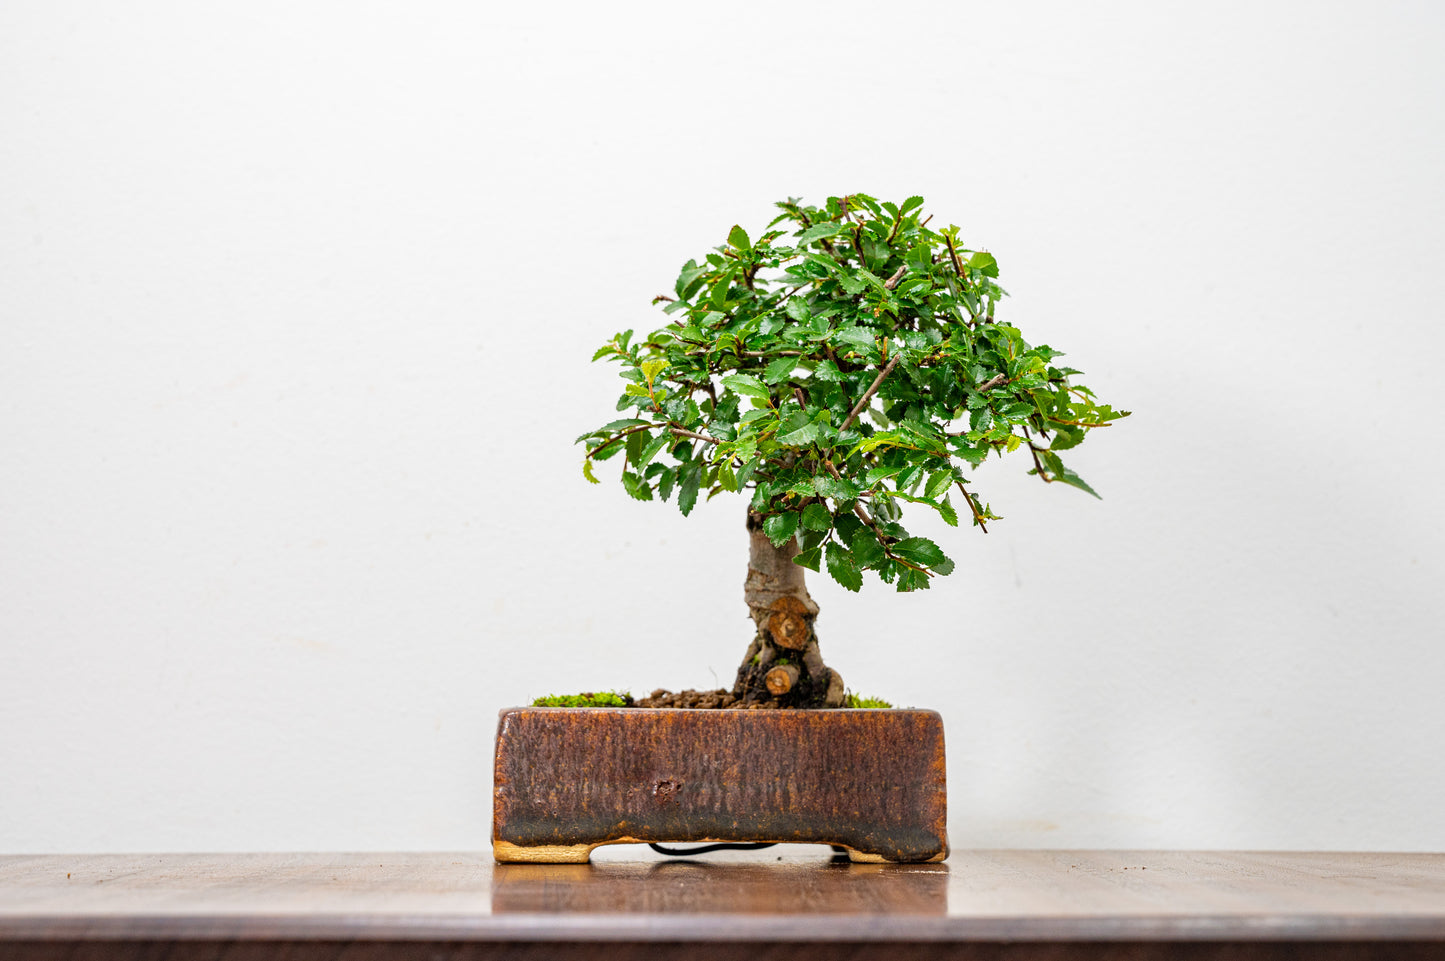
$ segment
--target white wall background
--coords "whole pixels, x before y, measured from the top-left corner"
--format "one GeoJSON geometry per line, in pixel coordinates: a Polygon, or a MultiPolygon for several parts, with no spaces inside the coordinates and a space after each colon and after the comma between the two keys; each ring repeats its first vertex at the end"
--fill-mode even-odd
{"type": "Polygon", "coordinates": [[[1440,364],[1445,338],[1445,7],[1421,3],[753,3],[705,4],[99,3],[23,0],[0,5],[0,851],[475,848],[488,844],[491,742],[497,709],[551,691],[726,684],[747,641],[741,503],[715,501],[691,517],[582,482],[575,435],[609,418],[616,374],[587,357],[617,329],[661,324],[647,300],[738,221],[755,232],[784,195],[926,195],[929,208],[1002,261],[1006,318],[1063,350],[1107,399],[1137,412],[1070,458],[1107,499],[1042,485],[1005,461],[979,477],[1002,521],[988,534],[935,530],[959,568],[926,594],[848,593],[815,578],[826,654],[856,689],[946,713],[955,846],[1445,849],[1440,364]]]}

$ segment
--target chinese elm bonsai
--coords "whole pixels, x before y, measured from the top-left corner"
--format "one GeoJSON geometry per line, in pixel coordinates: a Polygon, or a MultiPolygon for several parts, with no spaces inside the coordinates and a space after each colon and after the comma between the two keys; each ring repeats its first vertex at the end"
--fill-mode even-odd
{"type": "Polygon", "coordinates": [[[584,475],[595,484],[594,463],[622,455],[621,483],[636,500],[675,499],[686,516],[703,493],[746,492],[750,554],[744,594],[756,628],[731,691],[733,706],[837,707],[846,703],[842,679],[822,659],[813,625],[819,609],[806,588],[805,572],[823,569],[850,591],[859,591],[868,570],[901,592],[927,588],[931,577],[950,574],[955,565],[931,539],[911,535],[902,523],[904,504],[925,506],[956,527],[961,513],[982,531],[997,517],[973,485],[973,471],[991,456],[1026,451],[1031,475],[1095,492],[1059,458],[1092,430],[1128,414],[1098,402],[1051,346],[1029,346],[1019,329],[994,320],[1002,296],[995,256],[965,247],[955,226],[932,230],[916,195],[897,205],[855,193],[813,208],[791,198],[759,237],[734,225],[724,246],[684,265],[671,294],[655,298],[672,321],[643,339],[620,333],[592,357],[619,362],[626,386],[616,408],[626,415],[578,438],[586,447],[584,475]]]}

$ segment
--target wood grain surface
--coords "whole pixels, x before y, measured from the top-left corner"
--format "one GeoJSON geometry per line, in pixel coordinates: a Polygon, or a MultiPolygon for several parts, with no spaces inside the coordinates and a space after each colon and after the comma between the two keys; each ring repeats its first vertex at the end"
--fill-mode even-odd
{"type": "Polygon", "coordinates": [[[846,957],[887,946],[890,958],[1153,957],[1209,958],[1294,957],[1445,957],[1445,854],[1010,851],[958,851],[943,865],[864,865],[830,862],[826,850],[790,847],[688,860],[659,858],[644,849],[613,848],[588,865],[496,865],[485,854],[395,854],[61,855],[0,857],[0,958],[166,957],[171,958],[334,957],[502,958],[581,957],[604,941],[610,958],[708,957],[846,957]]]}
{"type": "Polygon", "coordinates": [[[801,842],[847,846],[856,860],[907,862],[941,861],[947,854],[944,731],[940,714],[924,710],[679,710],[513,708],[500,712],[494,767],[493,856],[500,862],[587,862],[592,847],[630,841],[675,842],[801,842]]]}

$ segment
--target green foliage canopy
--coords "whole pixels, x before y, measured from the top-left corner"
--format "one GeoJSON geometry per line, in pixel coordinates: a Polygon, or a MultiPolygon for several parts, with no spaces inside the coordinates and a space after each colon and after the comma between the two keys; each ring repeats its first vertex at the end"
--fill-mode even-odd
{"type": "Polygon", "coordinates": [[[1027,344],[1018,329],[995,320],[995,307],[1003,296],[994,255],[964,247],[955,226],[932,230],[916,195],[897,205],[855,193],[812,208],[793,198],[777,204],[781,212],[756,239],[734,225],[724,246],[683,266],[671,295],[656,298],[672,322],[638,341],[631,329],[618,334],[592,357],[620,363],[625,389],[616,406],[625,415],[577,438],[586,445],[584,476],[596,484],[594,463],[623,455],[622,484],[636,500],[676,499],[685,516],[702,493],[744,492],[775,546],[798,538],[798,563],[857,591],[867,569],[903,591],[927,587],[930,576],[949,574],[955,565],[932,540],[910,535],[901,522],[904,504],[924,505],[957,527],[956,490],[975,527],[998,518],[973,490],[972,472],[990,456],[1027,450],[1033,475],[1098,494],[1059,459],[1093,430],[1128,414],[1097,402],[1093,391],[1071,380],[1081,371],[1054,364],[1061,351],[1027,344]]]}

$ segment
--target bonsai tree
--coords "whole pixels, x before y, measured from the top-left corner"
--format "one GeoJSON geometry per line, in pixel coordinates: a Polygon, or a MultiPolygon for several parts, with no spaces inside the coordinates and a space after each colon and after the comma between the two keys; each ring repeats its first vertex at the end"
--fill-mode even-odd
{"type": "Polygon", "coordinates": [[[793,198],[775,205],[782,211],[757,238],[735,225],[723,246],[683,266],[671,294],[656,297],[671,322],[642,339],[624,330],[592,357],[619,363],[625,388],[615,407],[624,415],[577,439],[586,445],[584,477],[596,484],[595,462],[622,457],[622,485],[635,500],[672,499],[686,516],[702,496],[745,495],[750,552],[744,595],[757,630],[738,670],[733,693],[740,707],[767,701],[794,707],[840,706],[846,697],[841,677],[822,658],[813,625],[819,610],[805,585],[805,571],[826,572],[849,591],[859,591],[868,571],[900,591],[920,590],[955,564],[933,540],[911,535],[902,523],[906,506],[930,509],[952,527],[964,516],[983,532],[997,516],[973,484],[973,471],[992,455],[1026,455],[1030,475],[1093,492],[1060,458],[1090,432],[1128,414],[1100,404],[1050,346],[1030,346],[1018,329],[994,319],[1002,296],[995,256],[963,246],[956,226],[933,230],[917,195],[897,205],[854,193],[813,208],[793,198]]]}

